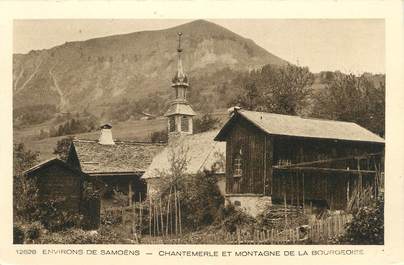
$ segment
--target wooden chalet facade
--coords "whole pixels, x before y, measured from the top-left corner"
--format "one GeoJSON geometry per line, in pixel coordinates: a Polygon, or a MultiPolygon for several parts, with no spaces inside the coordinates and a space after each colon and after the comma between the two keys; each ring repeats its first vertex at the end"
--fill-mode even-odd
{"type": "Polygon", "coordinates": [[[63,210],[72,214],[77,214],[80,212],[83,183],[85,176],[82,172],[72,167],[57,158],[45,161],[25,171],[24,174],[27,178],[34,178],[38,191],[38,196],[39,203],[42,203],[52,201],[61,201],[63,205],[63,210]]]}
{"type": "Polygon", "coordinates": [[[270,203],[285,202],[301,205],[305,202],[325,206],[332,209],[345,209],[355,187],[359,186],[364,188],[375,183],[377,173],[383,171],[384,147],[384,140],[380,137],[354,123],[302,118],[295,116],[240,110],[235,109],[232,116],[214,139],[218,141],[226,141],[226,196],[232,202],[238,205],[254,208],[253,204],[264,198],[270,203]]]}

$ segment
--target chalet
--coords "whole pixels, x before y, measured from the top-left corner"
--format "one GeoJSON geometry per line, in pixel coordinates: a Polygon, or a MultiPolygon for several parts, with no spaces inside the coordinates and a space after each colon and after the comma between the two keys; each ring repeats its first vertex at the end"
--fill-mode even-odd
{"type": "Polygon", "coordinates": [[[378,173],[383,169],[384,147],[384,139],[354,123],[328,120],[310,119],[292,116],[261,112],[248,111],[235,108],[232,116],[215,137],[216,141],[226,141],[226,198],[231,202],[244,208],[254,215],[260,210],[260,206],[283,202],[300,205],[307,203],[320,204],[332,209],[345,209],[349,200],[355,189],[361,189],[374,184],[377,180],[378,173]]]}
{"type": "Polygon", "coordinates": [[[101,205],[102,208],[117,206],[117,202],[113,200],[113,196],[114,192],[118,192],[123,195],[127,195],[127,200],[124,205],[130,205],[135,201],[139,201],[146,197],[146,183],[140,178],[150,164],[153,158],[164,146],[164,144],[158,144],[142,142],[118,141],[114,141],[112,137],[112,126],[108,124],[102,126],[99,140],[92,140],[74,139],[70,147],[67,162],[69,165],[88,175],[96,188],[101,191],[102,196],[101,205]]]}
{"type": "Polygon", "coordinates": [[[38,198],[39,202],[47,202],[53,200],[62,202],[64,210],[70,213],[75,214],[79,213],[82,193],[83,183],[85,176],[82,172],[60,160],[55,158],[50,160],[45,161],[31,168],[24,172],[24,175],[28,178],[34,179],[38,190],[38,198]]]}

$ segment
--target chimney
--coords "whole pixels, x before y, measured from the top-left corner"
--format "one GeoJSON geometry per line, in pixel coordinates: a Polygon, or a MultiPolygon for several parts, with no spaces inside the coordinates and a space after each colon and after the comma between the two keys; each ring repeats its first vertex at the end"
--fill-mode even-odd
{"type": "Polygon", "coordinates": [[[229,114],[229,116],[231,116],[239,110],[243,109],[242,108],[238,106],[235,106],[231,107],[227,110],[229,114]]]}
{"type": "Polygon", "coordinates": [[[113,145],[115,144],[112,137],[112,129],[111,131],[112,126],[109,124],[105,124],[100,127],[101,131],[99,140],[99,144],[106,145],[113,145]]]}

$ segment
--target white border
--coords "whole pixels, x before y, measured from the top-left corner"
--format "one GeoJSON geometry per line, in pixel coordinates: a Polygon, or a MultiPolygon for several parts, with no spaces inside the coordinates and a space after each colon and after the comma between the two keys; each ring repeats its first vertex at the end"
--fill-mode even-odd
{"type": "MultiPolygon", "coordinates": [[[[206,1],[146,1],[86,1],[36,2],[32,1],[0,2],[0,119],[2,127],[0,131],[0,166],[1,170],[0,201],[1,224],[0,229],[0,264],[57,264],[61,263],[72,264],[117,264],[145,262],[149,264],[176,263],[211,264],[215,263],[232,264],[267,264],[271,263],[294,264],[308,263],[313,264],[404,264],[404,206],[404,183],[403,179],[404,165],[404,129],[403,108],[404,104],[403,73],[403,9],[402,2],[397,0],[387,1],[321,1],[206,1]],[[387,93],[386,132],[386,171],[385,246],[222,246],[208,245],[190,246],[104,245],[95,246],[100,249],[139,249],[143,252],[153,251],[155,255],[138,257],[118,256],[47,256],[17,256],[15,249],[42,249],[46,246],[25,246],[21,247],[12,245],[12,68],[12,19],[31,19],[35,18],[129,18],[146,18],[163,19],[172,18],[185,19],[196,18],[315,18],[384,18],[386,27],[386,77],[387,93]],[[162,258],[156,255],[156,249],[163,250],[170,249],[219,250],[284,250],[347,249],[364,249],[366,255],[358,256],[330,256],[230,258],[162,258]]],[[[49,245],[48,248],[57,249],[77,248],[90,249],[96,247],[89,245],[49,245]]]]}

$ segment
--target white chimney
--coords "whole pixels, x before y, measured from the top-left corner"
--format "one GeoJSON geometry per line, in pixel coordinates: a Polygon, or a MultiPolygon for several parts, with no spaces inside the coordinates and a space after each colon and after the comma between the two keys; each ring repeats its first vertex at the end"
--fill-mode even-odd
{"type": "Polygon", "coordinates": [[[236,112],[239,110],[243,109],[242,108],[238,106],[234,106],[232,107],[231,107],[227,110],[229,114],[229,116],[231,116],[236,112]]]}
{"type": "Polygon", "coordinates": [[[99,140],[99,144],[106,145],[113,145],[115,144],[112,137],[112,129],[111,131],[112,126],[109,124],[105,124],[100,127],[101,131],[99,140]]]}

